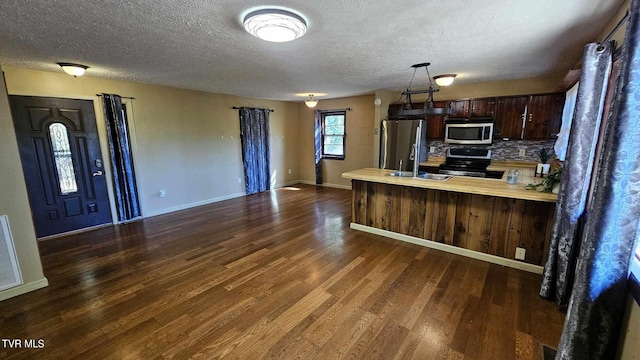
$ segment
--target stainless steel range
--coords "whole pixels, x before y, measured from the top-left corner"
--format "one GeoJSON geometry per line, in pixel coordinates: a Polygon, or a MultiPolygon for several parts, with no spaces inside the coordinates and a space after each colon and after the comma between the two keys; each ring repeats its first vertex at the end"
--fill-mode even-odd
{"type": "Polygon", "coordinates": [[[446,161],[439,166],[439,173],[444,174],[461,176],[486,177],[486,170],[491,161],[491,149],[475,148],[451,148],[446,150],[446,161]]]}

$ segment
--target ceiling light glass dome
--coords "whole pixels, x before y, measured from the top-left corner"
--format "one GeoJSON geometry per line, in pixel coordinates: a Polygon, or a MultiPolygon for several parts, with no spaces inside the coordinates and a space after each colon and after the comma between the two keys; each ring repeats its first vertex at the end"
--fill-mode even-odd
{"type": "Polygon", "coordinates": [[[307,29],[307,23],[302,17],[290,11],[279,9],[261,9],[248,13],[243,20],[243,25],[247,32],[263,40],[274,42],[287,42],[298,38],[304,35],[307,29]]]}

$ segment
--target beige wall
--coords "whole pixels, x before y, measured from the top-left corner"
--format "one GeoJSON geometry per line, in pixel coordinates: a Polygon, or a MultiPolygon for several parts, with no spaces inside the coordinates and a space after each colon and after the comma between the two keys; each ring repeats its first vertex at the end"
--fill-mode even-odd
{"type": "Polygon", "coordinates": [[[46,285],[40,260],[27,194],[26,187],[23,174],[11,115],[3,78],[0,79],[0,137],[0,215],[7,215],[21,272],[23,278],[24,286],[7,290],[0,292],[0,300],[15,295],[13,294],[25,292],[25,288],[34,289],[46,285]]]}
{"type": "Polygon", "coordinates": [[[300,131],[299,135],[300,141],[300,180],[309,183],[315,183],[314,148],[314,110],[325,110],[351,108],[346,114],[346,139],[345,160],[323,160],[323,185],[350,188],[350,181],[341,177],[342,173],[348,171],[366,167],[371,167],[374,161],[373,145],[374,141],[374,124],[375,117],[373,99],[373,95],[360,96],[327,100],[320,100],[317,107],[313,109],[307,108],[303,103],[299,103],[300,115],[300,131]]]}
{"type": "MultiPolygon", "coordinates": [[[[273,184],[282,185],[300,179],[298,147],[299,121],[299,108],[298,103],[254,99],[137,83],[107,80],[88,77],[74,78],[63,73],[38,71],[5,66],[7,92],[11,95],[45,96],[93,100],[104,161],[108,165],[108,154],[103,113],[97,93],[115,93],[136,99],[127,101],[131,125],[131,134],[142,212],[146,217],[245,194],[240,145],[238,112],[232,106],[266,107],[276,110],[270,115],[271,137],[271,165],[273,184]],[[157,194],[160,189],[166,190],[167,196],[161,199],[157,194]],[[238,184],[237,178],[242,178],[242,184],[238,184]]],[[[0,215],[8,215],[23,276],[26,286],[0,292],[0,300],[46,285],[39,256],[14,129],[6,94],[0,91],[0,163],[0,215]]],[[[113,200],[112,186],[109,181],[109,193],[113,200]]],[[[110,176],[109,166],[106,175],[110,176]]]]}
{"type": "Polygon", "coordinates": [[[446,87],[441,87],[439,92],[433,95],[435,100],[448,100],[468,98],[476,98],[498,96],[504,96],[543,93],[554,92],[562,80],[565,74],[561,73],[542,77],[508,80],[486,83],[474,83],[466,84],[454,83],[454,85],[446,87]]]}
{"type": "MultiPolygon", "coordinates": [[[[604,28],[600,35],[596,39],[596,41],[602,41],[615,27],[623,17],[627,11],[630,7],[630,0],[625,0],[614,17],[610,20],[604,28]]],[[[611,39],[616,41],[617,47],[620,47],[623,43],[626,30],[626,23],[624,23],[613,35],[611,39]]]]}
{"type": "Polygon", "coordinates": [[[142,210],[145,217],[244,194],[244,179],[240,145],[238,112],[232,106],[268,107],[275,110],[270,116],[271,138],[271,162],[274,184],[281,185],[299,179],[298,164],[298,103],[254,99],[137,83],[107,80],[85,76],[76,78],[60,73],[39,71],[10,67],[5,67],[7,86],[9,94],[92,99],[96,105],[96,118],[101,138],[103,157],[108,161],[108,153],[104,132],[104,118],[97,93],[115,93],[136,99],[130,101],[133,149],[142,210]],[[162,189],[166,191],[166,197],[161,199],[157,193],[162,189]],[[242,184],[238,184],[237,178],[242,178],[242,184]]]}

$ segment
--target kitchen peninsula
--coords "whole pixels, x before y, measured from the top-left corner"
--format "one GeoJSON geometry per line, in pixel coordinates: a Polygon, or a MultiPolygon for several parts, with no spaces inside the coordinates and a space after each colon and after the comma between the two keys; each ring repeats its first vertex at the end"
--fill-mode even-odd
{"type": "MultiPolygon", "coordinates": [[[[517,168],[520,174],[518,184],[510,185],[504,179],[492,179],[455,176],[446,181],[390,176],[393,170],[369,168],[346,172],[341,176],[352,180],[352,228],[508,266],[540,273],[547,251],[554,217],[557,195],[523,189],[525,185],[536,180],[533,165],[503,162],[491,165],[493,170],[504,171],[517,168]],[[516,260],[516,248],[525,249],[524,261],[516,260]]],[[[423,166],[431,165],[423,162],[423,166]]]]}

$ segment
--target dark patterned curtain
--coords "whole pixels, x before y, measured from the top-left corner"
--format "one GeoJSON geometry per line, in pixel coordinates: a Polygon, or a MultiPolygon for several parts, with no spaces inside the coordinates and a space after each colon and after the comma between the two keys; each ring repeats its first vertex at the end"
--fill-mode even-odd
{"type": "Polygon", "coordinates": [[[113,94],[103,94],[103,103],[112,167],[115,198],[117,207],[119,220],[124,221],[130,220],[140,216],[140,212],[133,161],[128,130],[128,126],[123,108],[121,96],[113,94]]]}
{"type": "Polygon", "coordinates": [[[269,118],[270,110],[266,109],[261,109],[241,107],[239,112],[240,120],[240,129],[242,152],[245,176],[245,188],[248,195],[266,191],[270,189],[270,169],[269,118]]]}
{"type": "Polygon", "coordinates": [[[315,130],[314,135],[315,143],[315,166],[316,184],[323,184],[322,173],[322,136],[322,114],[320,110],[314,110],[315,120],[315,130]]]}
{"type": "Polygon", "coordinates": [[[598,169],[594,179],[595,185],[586,221],[572,295],[569,303],[567,315],[556,359],[614,359],[628,291],[626,285],[628,268],[637,237],[638,222],[640,217],[640,123],[640,23],[639,10],[640,0],[632,0],[630,14],[621,62],[618,92],[611,106],[610,116],[606,125],[598,169]]]}
{"type": "Polygon", "coordinates": [[[570,295],[574,272],[580,245],[580,233],[588,191],[590,184],[605,98],[612,61],[612,45],[608,44],[602,49],[598,49],[598,44],[593,43],[586,46],[584,54],[582,72],[570,134],[556,209],[555,220],[550,242],[549,252],[545,266],[540,295],[554,301],[560,306],[566,306],[570,295]]]}

